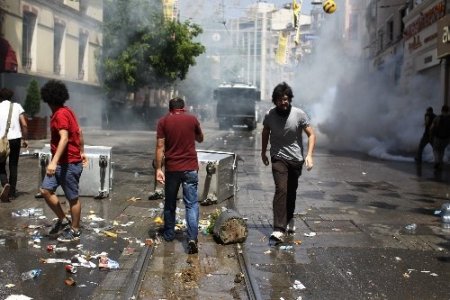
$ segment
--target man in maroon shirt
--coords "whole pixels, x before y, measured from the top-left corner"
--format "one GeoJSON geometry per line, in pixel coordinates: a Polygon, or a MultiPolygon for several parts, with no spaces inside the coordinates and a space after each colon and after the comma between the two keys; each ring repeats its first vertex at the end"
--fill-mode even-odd
{"type": "Polygon", "coordinates": [[[52,158],[47,167],[46,174],[41,186],[41,192],[47,204],[57,216],[58,220],[53,226],[49,233],[50,236],[61,233],[57,240],[61,242],[69,242],[79,240],[81,233],[80,226],[81,204],[78,199],[79,195],[79,180],[83,169],[83,165],[87,165],[87,159],[84,153],[84,142],[82,132],[78,124],[77,119],[73,111],[68,107],[63,104],[70,98],[65,84],[60,81],[54,80],[49,80],[41,89],[41,94],[43,101],[47,103],[52,111],[50,123],[51,137],[51,148],[52,158]],[[61,186],[70,205],[71,221],[67,219],[55,192],[59,185],[61,186]]]}
{"type": "Polygon", "coordinates": [[[167,241],[172,241],[175,237],[176,204],[178,189],[182,184],[183,192],[183,199],[186,210],[186,215],[188,250],[188,254],[194,254],[198,252],[198,227],[199,215],[198,192],[198,160],[195,145],[195,141],[201,143],[203,140],[203,134],[199,122],[196,117],[185,112],[184,108],[185,104],[183,99],[177,97],[169,100],[169,113],[158,121],[157,130],[157,141],[155,154],[156,166],[156,180],[165,186],[164,223],[163,238],[167,241]],[[162,170],[162,161],[164,157],[165,174],[162,170]]]}

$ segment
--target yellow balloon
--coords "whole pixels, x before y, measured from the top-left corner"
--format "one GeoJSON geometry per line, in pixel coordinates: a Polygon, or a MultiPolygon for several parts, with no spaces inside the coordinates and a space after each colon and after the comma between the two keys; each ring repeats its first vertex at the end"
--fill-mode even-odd
{"type": "Polygon", "coordinates": [[[331,14],[335,12],[337,7],[335,1],[333,0],[328,0],[323,3],[323,9],[326,13],[331,14]]]}

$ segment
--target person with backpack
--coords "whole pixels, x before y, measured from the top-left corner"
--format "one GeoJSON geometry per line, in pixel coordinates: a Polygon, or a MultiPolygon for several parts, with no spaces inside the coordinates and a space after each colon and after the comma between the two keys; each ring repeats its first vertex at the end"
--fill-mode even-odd
{"type": "Polygon", "coordinates": [[[441,114],[435,118],[430,129],[433,141],[434,166],[435,169],[438,170],[442,169],[443,165],[443,159],[446,148],[450,141],[450,122],[449,105],[443,105],[441,110],[441,114]]]}

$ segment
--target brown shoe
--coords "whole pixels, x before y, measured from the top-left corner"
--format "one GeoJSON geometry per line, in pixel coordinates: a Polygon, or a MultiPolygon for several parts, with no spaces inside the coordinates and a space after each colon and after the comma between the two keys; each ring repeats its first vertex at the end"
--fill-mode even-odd
{"type": "Polygon", "coordinates": [[[1,202],[10,202],[9,200],[9,196],[10,186],[7,182],[3,188],[1,194],[0,193],[0,198],[1,202]]]}

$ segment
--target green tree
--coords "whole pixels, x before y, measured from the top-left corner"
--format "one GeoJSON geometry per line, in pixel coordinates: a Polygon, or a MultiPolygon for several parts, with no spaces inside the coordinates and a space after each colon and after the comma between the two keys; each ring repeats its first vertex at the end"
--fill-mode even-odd
{"type": "Polygon", "coordinates": [[[195,65],[195,58],[205,51],[205,47],[194,40],[202,31],[199,26],[188,21],[181,23],[174,21],[165,21],[162,12],[162,6],[159,1],[131,0],[106,0],[104,5],[105,13],[103,28],[103,48],[99,61],[99,76],[107,89],[111,91],[118,90],[134,91],[144,86],[155,87],[164,86],[185,78],[190,66],[195,65]]]}
{"type": "Polygon", "coordinates": [[[39,114],[40,108],[41,98],[38,83],[35,79],[32,79],[29,84],[28,88],[27,89],[27,93],[24,105],[24,109],[26,113],[29,117],[34,117],[38,112],[39,114]]]}

